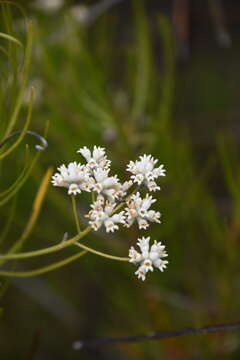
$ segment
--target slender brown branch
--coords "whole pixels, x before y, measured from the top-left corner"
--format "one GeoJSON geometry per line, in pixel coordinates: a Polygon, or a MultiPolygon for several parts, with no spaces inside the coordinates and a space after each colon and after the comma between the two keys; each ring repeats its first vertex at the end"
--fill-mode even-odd
{"type": "Polygon", "coordinates": [[[223,324],[211,325],[199,328],[189,328],[177,330],[173,330],[161,332],[154,332],[146,334],[133,335],[129,336],[112,337],[108,337],[96,338],[91,340],[81,341],[75,341],[73,344],[73,349],[78,350],[85,348],[89,348],[107,345],[117,343],[127,343],[144,341],[153,340],[157,340],[182,336],[204,334],[240,330],[240,322],[236,323],[228,324],[223,324]]]}

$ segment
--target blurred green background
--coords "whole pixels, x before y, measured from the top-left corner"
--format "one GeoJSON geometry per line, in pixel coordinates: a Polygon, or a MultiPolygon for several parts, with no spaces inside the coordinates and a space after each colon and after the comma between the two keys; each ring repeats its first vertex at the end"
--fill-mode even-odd
{"type": "MultiPolygon", "coordinates": [[[[104,259],[90,254],[67,266],[40,276],[28,278],[1,278],[1,296],[0,339],[1,359],[171,359],[240,359],[240,336],[238,332],[193,336],[160,341],[116,345],[97,349],[77,351],[72,347],[73,341],[104,336],[132,335],[160,330],[171,330],[240,320],[239,274],[240,188],[239,144],[239,107],[240,61],[239,22],[240,6],[234,1],[207,0],[202,2],[181,0],[167,1],[140,0],[118,1],[38,1],[1,2],[1,14],[0,31],[21,41],[22,47],[11,39],[0,37],[0,84],[0,142],[5,138],[11,118],[22,91],[21,107],[11,132],[22,128],[28,112],[30,87],[35,86],[35,96],[29,129],[42,135],[46,134],[48,148],[40,154],[31,172],[15,192],[4,193],[30,166],[37,152],[33,146],[39,141],[27,135],[11,154],[0,161],[0,239],[1,253],[6,253],[22,234],[31,215],[33,203],[46,169],[81,158],[76,152],[79,147],[96,145],[105,147],[114,171],[124,180],[126,163],[144,153],[150,153],[166,166],[167,175],[162,182],[158,205],[162,215],[162,225],[154,224],[147,233],[166,245],[169,255],[169,265],[164,274],[156,271],[142,283],[135,277],[132,265],[104,259]],[[29,64],[22,65],[26,59],[31,35],[33,43],[29,64]]],[[[71,210],[71,202],[65,190],[49,186],[42,208],[33,230],[24,244],[20,243],[21,251],[40,249],[59,243],[67,231],[70,237],[75,235],[74,219],[71,210]]],[[[142,233],[135,227],[109,235],[102,232],[92,233],[83,241],[94,248],[121,256],[126,256],[129,248],[142,233]]],[[[77,249],[68,247],[64,252],[2,265],[0,269],[19,270],[36,269],[76,253],[77,249]]],[[[88,212],[89,201],[85,195],[79,198],[80,214],[88,212]]],[[[1,148],[0,156],[17,138],[1,148]]]]}

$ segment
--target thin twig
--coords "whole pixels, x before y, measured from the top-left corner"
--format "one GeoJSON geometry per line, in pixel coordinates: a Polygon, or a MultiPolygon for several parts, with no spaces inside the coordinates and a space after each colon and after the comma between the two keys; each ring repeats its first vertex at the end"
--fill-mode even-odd
{"type": "MultiPolygon", "coordinates": [[[[53,169],[49,167],[45,174],[40,185],[37,193],[34,200],[32,211],[32,213],[28,221],[22,234],[16,242],[12,245],[8,251],[8,254],[15,253],[23,246],[25,242],[28,238],[32,231],[39,217],[48,188],[49,183],[52,175],[53,169]]],[[[0,260],[0,265],[3,265],[5,261],[4,260],[0,260]]]]}
{"type": "MultiPolygon", "coordinates": [[[[33,136],[41,141],[41,145],[39,144],[35,145],[35,148],[38,150],[44,151],[48,147],[48,143],[46,139],[42,136],[35,132],[30,130],[25,131],[25,133],[30,135],[33,136]]],[[[22,133],[23,132],[19,130],[12,133],[5,138],[0,142],[0,147],[2,147],[6,143],[13,137],[17,135],[22,133]]]]}
{"type": "Polygon", "coordinates": [[[147,334],[143,334],[128,336],[112,337],[108,337],[96,338],[91,340],[81,341],[82,340],[73,342],[73,349],[78,350],[85,348],[89,348],[117,343],[131,343],[143,341],[153,340],[157,340],[182,336],[191,335],[205,334],[209,333],[226,332],[231,331],[240,330],[240,322],[236,323],[226,324],[211,325],[199,328],[189,328],[178,330],[167,331],[161,332],[154,332],[147,334]]]}
{"type": "Polygon", "coordinates": [[[79,217],[78,212],[77,206],[76,199],[74,195],[71,196],[72,202],[73,212],[75,221],[78,234],[81,232],[79,217]]]}

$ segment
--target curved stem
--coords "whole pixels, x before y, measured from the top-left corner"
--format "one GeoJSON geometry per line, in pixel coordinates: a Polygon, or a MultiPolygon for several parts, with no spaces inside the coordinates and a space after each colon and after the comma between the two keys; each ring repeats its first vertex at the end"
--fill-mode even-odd
{"type": "MultiPolygon", "coordinates": [[[[16,253],[23,245],[31,233],[39,216],[48,187],[53,170],[50,167],[46,172],[44,176],[40,185],[33,204],[32,213],[20,238],[12,245],[8,251],[8,254],[12,253],[16,253]]],[[[5,260],[0,260],[0,265],[3,265],[4,261],[5,260]]]]}
{"type": "MultiPolygon", "coordinates": [[[[32,115],[33,102],[34,94],[34,89],[33,87],[31,88],[29,106],[28,111],[27,118],[23,127],[22,131],[20,131],[20,134],[17,140],[4,152],[0,154],[0,160],[4,159],[7,156],[20,144],[24,137],[26,133],[30,123],[32,115]]],[[[9,138],[13,137],[10,135],[4,139],[0,145],[0,148],[9,138]]]]}
{"type": "Polygon", "coordinates": [[[17,200],[17,196],[16,195],[11,206],[5,226],[4,226],[0,235],[0,244],[2,244],[7,235],[9,231],[14,218],[15,213],[16,209],[17,200]]]}
{"type": "MultiPolygon", "coordinates": [[[[83,249],[99,256],[114,260],[122,261],[126,261],[130,260],[126,257],[121,257],[115,256],[98,251],[84,245],[80,243],[77,242],[91,231],[90,227],[86,228],[86,229],[76,236],[68,240],[61,242],[61,243],[54,246],[43,249],[30,252],[16,254],[12,254],[0,255],[0,260],[9,260],[18,259],[29,258],[43,255],[58,251],[64,248],[74,244],[83,249]]],[[[0,272],[1,276],[2,272],[0,272]]]]}
{"type": "Polygon", "coordinates": [[[74,216],[77,230],[78,233],[82,232],[81,231],[80,227],[80,223],[78,214],[77,209],[76,199],[74,195],[71,196],[72,202],[72,204],[74,216]]]}
{"type": "Polygon", "coordinates": [[[74,244],[85,250],[92,253],[100,256],[106,258],[114,260],[123,261],[127,261],[130,260],[126,257],[121,257],[115,256],[105,253],[95,250],[82,244],[78,242],[77,242],[74,244]]]}
{"type": "MultiPolygon", "coordinates": [[[[25,133],[34,137],[38,139],[41,143],[42,144],[36,144],[35,147],[37,150],[41,150],[44,151],[48,147],[48,143],[46,139],[42,136],[36,132],[30,130],[26,130],[25,133]]],[[[0,148],[6,143],[13,137],[14,137],[19,134],[22,134],[24,130],[23,128],[23,130],[19,130],[15,131],[3,139],[0,143],[0,148]]]]}
{"type": "Polygon", "coordinates": [[[0,201],[0,207],[2,206],[10,200],[24,184],[30,174],[36,163],[41,153],[39,150],[33,158],[32,161],[29,166],[23,174],[24,175],[20,177],[22,178],[16,183],[14,184],[17,186],[14,186],[13,190],[9,193],[1,200],[0,201]]]}
{"type": "Polygon", "coordinates": [[[4,137],[7,137],[11,132],[16,122],[21,108],[24,91],[26,87],[27,82],[30,63],[33,38],[33,24],[29,23],[28,27],[27,38],[27,42],[25,51],[25,55],[23,67],[23,71],[21,85],[17,99],[14,107],[13,112],[9,121],[9,123],[4,137]]]}
{"type": "MultiPolygon", "coordinates": [[[[21,172],[17,179],[6,189],[1,192],[0,193],[0,199],[5,197],[9,195],[15,188],[18,184],[23,179],[25,174],[26,174],[28,168],[29,154],[29,148],[27,144],[26,147],[26,153],[25,158],[26,156],[25,164],[22,171],[21,172]]],[[[1,148],[1,143],[0,146],[1,148]]]]}
{"type": "Polygon", "coordinates": [[[38,275],[49,272],[56,269],[66,265],[76,260],[87,253],[87,251],[82,251],[69,257],[65,259],[54,263],[50,265],[39,268],[34,270],[17,272],[13,271],[0,271],[0,276],[11,277],[29,277],[38,275]]]}
{"type": "MultiPolygon", "coordinates": [[[[46,248],[38,250],[23,253],[11,254],[0,255],[0,260],[8,260],[28,258],[39,256],[47,254],[58,251],[62,249],[71,245],[75,244],[85,250],[95,254],[109,259],[121,261],[126,261],[130,260],[126,257],[121,257],[115,256],[98,251],[77,242],[85,236],[92,230],[90,226],[86,228],[84,230],[74,237],[68,240],[62,242],[56,245],[46,248]]],[[[79,221],[77,216],[76,205],[75,199],[72,198],[74,214],[78,231],[80,231],[80,226],[78,222],[79,221]]],[[[133,193],[137,191],[137,187],[127,198],[128,200],[133,193]]],[[[119,204],[118,209],[122,207],[125,204],[119,204]]],[[[115,209],[114,213],[117,210],[115,209]]]]}
{"type": "Polygon", "coordinates": [[[23,46],[23,44],[16,38],[8,34],[1,32],[0,33],[0,37],[12,42],[13,42],[22,48],[23,46]]]}
{"type": "Polygon", "coordinates": [[[55,252],[74,244],[75,243],[86,235],[91,231],[91,227],[88,227],[85,229],[79,234],[68,240],[62,242],[56,245],[46,248],[38,250],[23,253],[11,254],[0,255],[0,260],[9,260],[18,259],[29,258],[43,255],[55,252]]]}

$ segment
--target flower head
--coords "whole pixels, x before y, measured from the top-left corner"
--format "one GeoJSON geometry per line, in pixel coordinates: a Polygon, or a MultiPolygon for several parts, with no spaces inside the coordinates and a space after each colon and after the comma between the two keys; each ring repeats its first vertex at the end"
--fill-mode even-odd
{"type": "Polygon", "coordinates": [[[163,259],[168,256],[167,252],[165,250],[165,246],[155,240],[151,248],[149,244],[150,240],[150,237],[143,237],[139,238],[137,244],[141,252],[139,252],[133,247],[130,248],[129,253],[129,262],[139,266],[135,273],[139,279],[145,280],[146,275],[148,271],[153,271],[154,267],[160,269],[158,270],[163,271],[168,263],[168,261],[163,259]]]}
{"type": "Polygon", "coordinates": [[[111,161],[107,159],[106,155],[105,154],[105,149],[101,147],[94,146],[93,150],[91,153],[90,149],[85,146],[84,147],[79,149],[77,152],[82,154],[82,155],[85,159],[87,162],[86,166],[90,168],[91,170],[95,170],[99,168],[107,170],[105,169],[108,169],[110,167],[111,161]]]}
{"type": "Polygon", "coordinates": [[[58,186],[68,188],[68,194],[72,194],[75,195],[84,191],[90,192],[92,190],[94,181],[90,176],[89,171],[87,167],[76,162],[72,162],[67,165],[61,165],[58,169],[59,172],[55,173],[52,177],[52,182],[54,186],[58,186]]]}
{"type": "Polygon", "coordinates": [[[151,222],[155,222],[160,223],[160,216],[161,216],[160,212],[153,210],[149,209],[151,205],[155,202],[156,202],[156,199],[153,199],[148,193],[145,198],[141,198],[140,194],[138,191],[136,194],[131,196],[131,197],[127,202],[127,208],[125,208],[125,213],[127,218],[126,222],[126,226],[129,227],[132,225],[135,220],[137,220],[140,229],[145,229],[150,226],[149,225],[149,221],[151,222]]]}
{"type": "Polygon", "coordinates": [[[97,168],[97,169],[93,171],[95,182],[93,189],[95,191],[99,194],[105,195],[108,199],[110,201],[114,201],[118,196],[118,194],[121,189],[121,185],[117,176],[118,175],[112,176],[108,176],[110,169],[106,170],[105,170],[101,168],[97,168]]]}
{"type": "Polygon", "coordinates": [[[146,185],[150,191],[153,191],[160,190],[160,187],[156,185],[155,179],[156,179],[161,176],[165,176],[165,170],[163,165],[158,166],[160,167],[155,167],[155,165],[159,161],[155,159],[150,155],[143,154],[145,155],[139,157],[140,160],[134,161],[136,162],[130,161],[130,162],[127,166],[127,171],[131,172],[133,174],[131,177],[133,180],[135,182],[139,185],[143,184],[142,183],[146,185]]]}
{"type": "Polygon", "coordinates": [[[125,220],[124,211],[114,214],[113,213],[116,206],[116,203],[111,203],[107,201],[100,197],[91,205],[91,209],[87,215],[84,216],[90,219],[89,224],[92,228],[92,229],[96,231],[103,225],[105,226],[106,232],[114,232],[114,231],[119,229],[119,226],[117,224],[121,223],[124,224],[125,220]]]}

